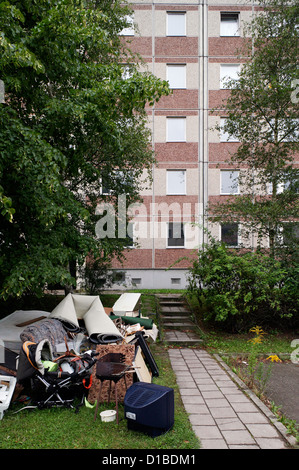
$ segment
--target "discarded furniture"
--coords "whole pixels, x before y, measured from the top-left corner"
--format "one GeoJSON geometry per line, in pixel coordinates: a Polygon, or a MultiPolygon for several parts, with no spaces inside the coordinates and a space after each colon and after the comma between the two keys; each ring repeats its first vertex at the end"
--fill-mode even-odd
{"type": "Polygon", "coordinates": [[[38,324],[48,316],[49,312],[38,310],[17,310],[0,320],[0,346],[2,345],[11,350],[17,352],[21,349],[22,342],[20,339],[20,335],[26,326],[33,324],[38,324]]]}
{"type": "Polygon", "coordinates": [[[11,376],[0,375],[0,421],[3,417],[4,413],[9,406],[15,389],[16,382],[16,378],[11,376]]]}
{"type": "Polygon", "coordinates": [[[149,367],[154,377],[158,377],[159,376],[159,372],[158,367],[150,350],[149,347],[144,338],[142,331],[139,331],[135,333],[135,337],[133,342],[138,344],[141,348],[145,359],[145,361],[149,367]]]}
{"type": "Polygon", "coordinates": [[[116,411],[117,425],[119,422],[118,409],[117,382],[123,378],[127,389],[125,374],[131,366],[129,364],[125,364],[125,356],[120,353],[109,353],[99,359],[96,365],[96,376],[100,381],[100,386],[98,394],[96,408],[94,418],[96,420],[98,408],[100,401],[101,396],[102,384],[105,380],[109,381],[109,389],[108,402],[110,403],[111,382],[114,382],[115,399],[116,407],[116,411]]]}
{"type": "Polygon", "coordinates": [[[134,317],[139,316],[139,311],[138,313],[141,294],[139,293],[125,293],[120,296],[113,306],[113,314],[117,316],[132,316],[134,317]]]}
{"type": "MultiPolygon", "coordinates": [[[[124,363],[132,366],[135,355],[135,345],[131,344],[123,343],[121,344],[97,345],[96,350],[98,354],[99,361],[101,358],[109,353],[119,353],[123,354],[125,358],[124,363]]],[[[101,386],[101,401],[107,403],[108,403],[109,399],[109,390],[110,382],[108,381],[101,382],[96,375],[96,365],[94,365],[92,373],[92,384],[88,394],[88,402],[91,404],[95,404],[97,400],[99,393],[99,389],[101,386]]],[[[133,383],[134,378],[132,373],[126,375],[126,384],[124,380],[120,380],[116,383],[117,391],[118,403],[123,403],[124,398],[126,393],[126,387],[129,388],[133,383]]],[[[112,389],[113,395],[114,393],[112,389]]]]}

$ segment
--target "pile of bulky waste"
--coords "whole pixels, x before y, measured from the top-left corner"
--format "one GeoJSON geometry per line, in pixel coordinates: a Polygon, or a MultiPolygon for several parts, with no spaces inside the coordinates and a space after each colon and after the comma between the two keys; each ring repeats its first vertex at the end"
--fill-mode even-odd
{"type": "Polygon", "coordinates": [[[158,331],[153,319],[141,316],[140,309],[141,294],[122,293],[111,309],[104,307],[99,296],[84,295],[69,293],[51,312],[37,311],[17,311],[0,321],[0,421],[10,405],[16,401],[23,402],[21,410],[28,408],[41,408],[57,406],[73,408],[77,411],[81,405],[97,409],[99,402],[115,402],[118,415],[118,403],[124,401],[129,388],[138,382],[154,387],[153,378],[160,375],[149,345],[157,339],[158,331]]]}

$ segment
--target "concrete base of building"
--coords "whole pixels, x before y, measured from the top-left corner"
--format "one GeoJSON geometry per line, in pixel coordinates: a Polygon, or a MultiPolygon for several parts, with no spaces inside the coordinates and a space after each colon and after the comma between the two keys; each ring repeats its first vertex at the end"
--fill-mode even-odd
{"type": "Polygon", "coordinates": [[[131,269],[121,270],[119,269],[114,271],[114,281],[110,289],[130,289],[134,288],[139,289],[185,289],[187,286],[187,269],[172,269],[168,270],[164,269],[131,269]]]}

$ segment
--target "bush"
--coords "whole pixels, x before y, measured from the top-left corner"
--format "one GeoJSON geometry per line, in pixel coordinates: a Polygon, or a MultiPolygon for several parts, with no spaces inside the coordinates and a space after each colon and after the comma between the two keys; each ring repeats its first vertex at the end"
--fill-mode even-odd
{"type": "Polygon", "coordinates": [[[188,282],[188,293],[196,295],[200,305],[205,306],[203,315],[205,320],[216,324],[231,332],[247,331],[252,326],[258,324],[264,327],[288,327],[298,323],[298,300],[295,294],[299,282],[294,277],[296,273],[287,270],[282,263],[258,252],[250,252],[242,253],[236,250],[228,249],[225,244],[211,239],[210,243],[201,250],[189,271],[188,282]]]}

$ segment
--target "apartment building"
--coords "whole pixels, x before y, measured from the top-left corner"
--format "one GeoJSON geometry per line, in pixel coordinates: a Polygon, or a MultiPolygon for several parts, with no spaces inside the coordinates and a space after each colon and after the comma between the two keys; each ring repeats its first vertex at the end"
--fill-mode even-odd
{"type": "Polygon", "coordinates": [[[238,143],[213,129],[223,118],[212,113],[212,109],[219,105],[228,92],[224,81],[229,77],[236,77],[241,65],[236,53],[243,40],[242,23],[250,20],[255,8],[254,2],[233,0],[173,0],[132,0],[134,14],[132,19],[138,28],[138,33],[129,27],[122,34],[130,40],[130,47],[142,55],[148,70],[160,78],[168,80],[173,93],[161,99],[154,107],[147,110],[152,136],[152,145],[156,155],[157,163],[152,169],[153,184],[142,192],[143,203],[132,209],[132,237],[137,245],[125,251],[126,261],[122,264],[115,262],[113,267],[118,270],[118,281],[130,287],[143,288],[184,288],[186,284],[186,273],[191,260],[206,239],[206,230],[212,230],[214,236],[219,237],[233,245],[239,244],[237,231],[231,233],[231,227],[223,226],[209,227],[205,212],[208,201],[238,192],[238,169],[232,171],[225,161],[238,143]]]}

